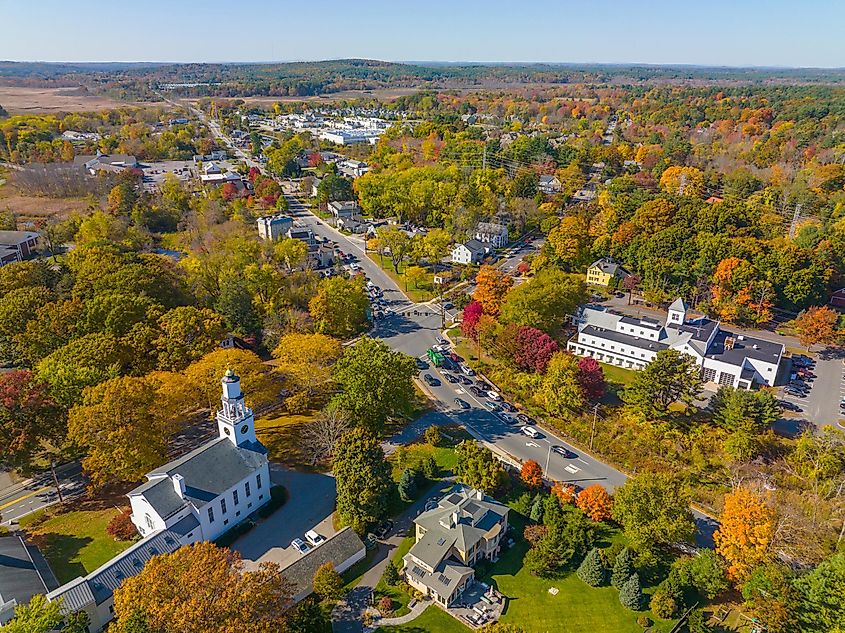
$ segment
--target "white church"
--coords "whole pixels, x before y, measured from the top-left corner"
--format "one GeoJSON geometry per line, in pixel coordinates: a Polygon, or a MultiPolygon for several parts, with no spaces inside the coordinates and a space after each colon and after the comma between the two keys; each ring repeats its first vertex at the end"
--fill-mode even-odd
{"type": "Polygon", "coordinates": [[[253,411],[245,405],[239,377],[228,369],[222,380],[222,407],[217,413],[218,437],[185,455],[147,474],[148,482],[129,492],[133,521],[143,538],[126,550],[86,576],[77,578],[46,595],[50,601],[61,599],[64,613],[83,610],[90,616],[90,631],[101,631],[113,617],[113,593],[125,579],[138,573],[149,559],[156,555],[175,551],[184,545],[200,541],[211,541],[250,516],[270,499],[270,478],[267,451],[256,438],[253,411]]]}

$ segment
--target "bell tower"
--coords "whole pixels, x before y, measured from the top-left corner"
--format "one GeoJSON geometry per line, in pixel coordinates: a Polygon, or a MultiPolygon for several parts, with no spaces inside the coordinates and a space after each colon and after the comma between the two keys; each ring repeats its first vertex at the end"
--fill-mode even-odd
{"type": "Polygon", "coordinates": [[[244,404],[244,398],[240,385],[240,378],[231,369],[227,369],[222,380],[222,407],[217,413],[218,428],[220,437],[228,439],[236,446],[243,446],[258,442],[255,433],[253,411],[244,404]]]}

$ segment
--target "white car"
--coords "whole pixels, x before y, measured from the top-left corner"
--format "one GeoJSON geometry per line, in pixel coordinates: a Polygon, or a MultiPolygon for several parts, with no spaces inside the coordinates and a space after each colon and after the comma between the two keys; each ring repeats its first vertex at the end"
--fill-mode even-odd
{"type": "Polygon", "coordinates": [[[521,426],[521,431],[528,436],[532,438],[536,439],[540,437],[540,433],[534,428],[530,426],[521,426]]]}
{"type": "Polygon", "coordinates": [[[467,376],[471,376],[475,375],[475,374],[474,370],[465,364],[462,363],[460,366],[461,372],[467,376]]]}
{"type": "Polygon", "coordinates": [[[315,531],[314,530],[310,530],[305,533],[305,538],[312,546],[316,547],[325,542],[326,539],[315,531]]]}
{"type": "Polygon", "coordinates": [[[291,542],[291,546],[296,549],[299,554],[304,555],[308,553],[312,548],[307,544],[300,538],[296,538],[291,542]]]}
{"type": "Polygon", "coordinates": [[[492,400],[497,401],[497,402],[502,400],[501,396],[498,392],[491,390],[487,392],[487,396],[492,400]]]}

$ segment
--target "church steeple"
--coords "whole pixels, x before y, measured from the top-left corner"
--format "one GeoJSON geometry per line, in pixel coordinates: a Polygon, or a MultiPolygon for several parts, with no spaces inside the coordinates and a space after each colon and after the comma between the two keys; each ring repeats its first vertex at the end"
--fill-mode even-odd
{"type": "Polygon", "coordinates": [[[228,439],[237,446],[253,443],[257,442],[254,425],[253,411],[245,405],[244,398],[240,385],[240,378],[231,369],[227,369],[222,380],[222,407],[217,413],[217,420],[220,437],[228,439]]]}

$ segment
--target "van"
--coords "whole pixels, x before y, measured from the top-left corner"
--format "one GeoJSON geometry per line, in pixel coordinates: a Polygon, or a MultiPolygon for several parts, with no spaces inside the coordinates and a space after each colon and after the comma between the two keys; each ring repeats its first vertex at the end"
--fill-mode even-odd
{"type": "Polygon", "coordinates": [[[325,542],[326,539],[315,531],[313,530],[309,530],[304,535],[306,540],[312,545],[316,547],[325,542]]]}

